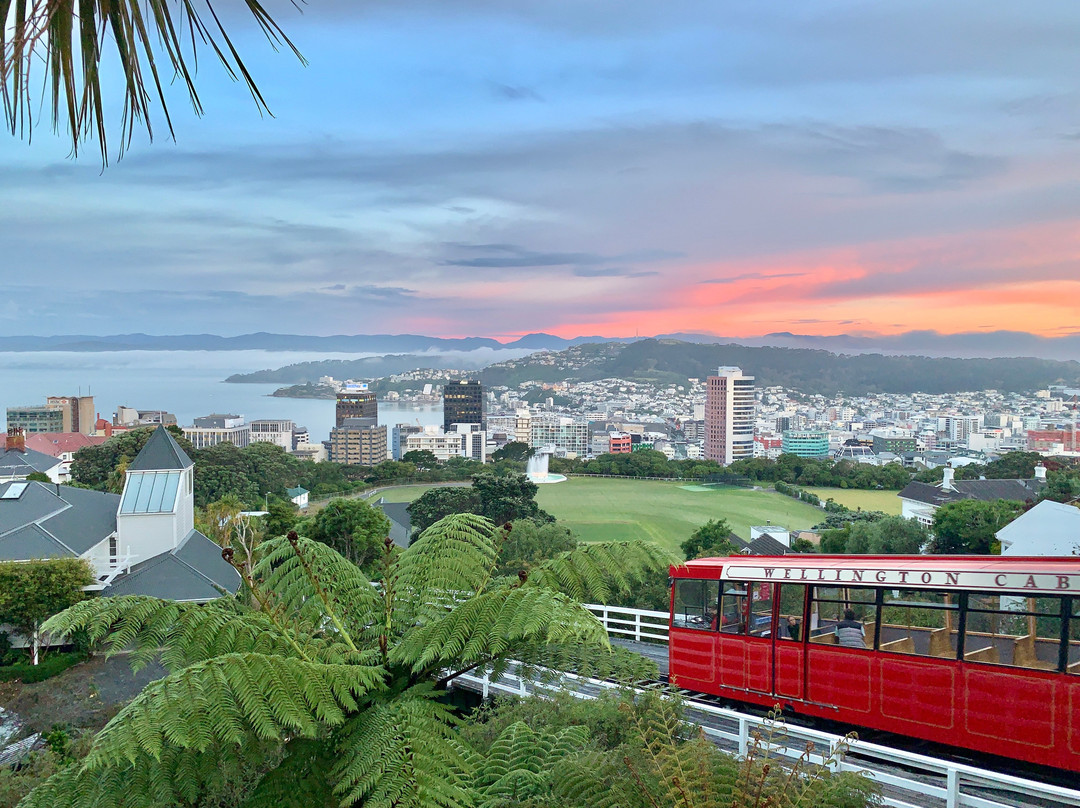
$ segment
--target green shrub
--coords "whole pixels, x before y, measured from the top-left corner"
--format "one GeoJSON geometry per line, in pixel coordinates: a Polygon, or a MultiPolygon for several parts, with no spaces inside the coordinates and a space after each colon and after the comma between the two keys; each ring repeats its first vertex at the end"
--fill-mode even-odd
{"type": "Polygon", "coordinates": [[[41,660],[39,665],[35,666],[26,660],[0,668],[0,682],[7,681],[21,681],[25,684],[40,682],[50,678],[87,659],[87,654],[74,652],[47,655],[41,660]]]}

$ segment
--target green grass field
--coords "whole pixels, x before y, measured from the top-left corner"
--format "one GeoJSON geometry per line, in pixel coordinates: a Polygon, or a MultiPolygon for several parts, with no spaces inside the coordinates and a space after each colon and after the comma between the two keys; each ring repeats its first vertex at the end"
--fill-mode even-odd
{"type": "Polygon", "coordinates": [[[862,490],[833,488],[807,488],[806,490],[819,496],[823,501],[831,498],[835,501],[851,509],[873,510],[880,511],[892,515],[899,515],[901,511],[901,502],[896,491],[862,490]]]}
{"type": "Polygon", "coordinates": [[[767,521],[791,529],[808,529],[824,517],[821,510],[773,492],[734,488],[721,488],[706,490],[686,490],[677,483],[636,480],[578,478],[557,484],[540,486],[537,502],[585,541],[649,539],[674,552],[696,528],[710,519],[726,519],[738,536],[748,540],[750,525],[764,525],[767,521]]]}
{"type": "MultiPolygon", "coordinates": [[[[667,482],[577,477],[562,483],[541,486],[537,496],[538,504],[575,532],[582,541],[647,539],[678,554],[680,545],[696,528],[710,519],[726,519],[738,536],[748,540],[750,526],[770,522],[793,530],[810,528],[824,517],[821,510],[771,491],[730,488],[704,489],[667,482]]],[[[384,490],[379,495],[392,502],[410,502],[432,486],[410,486],[384,490]]]]}

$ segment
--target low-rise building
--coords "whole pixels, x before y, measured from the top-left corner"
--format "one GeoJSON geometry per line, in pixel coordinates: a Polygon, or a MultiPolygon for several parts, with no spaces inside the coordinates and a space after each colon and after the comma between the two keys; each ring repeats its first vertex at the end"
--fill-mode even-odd
{"type": "Polygon", "coordinates": [[[66,482],[70,480],[70,469],[75,453],[84,447],[100,445],[108,439],[105,435],[97,436],[88,435],[78,432],[67,432],[65,433],[36,433],[27,435],[25,443],[26,447],[58,459],[60,464],[56,471],[56,476],[60,482],[66,482]]]}
{"type": "Polygon", "coordinates": [[[0,450],[0,482],[24,480],[34,473],[44,474],[54,483],[62,482],[60,478],[62,461],[58,458],[27,447],[25,434],[20,427],[9,425],[4,443],[0,450]]]}
{"type": "Polygon", "coordinates": [[[199,418],[195,418],[192,426],[183,427],[184,436],[192,443],[194,449],[201,449],[217,445],[221,443],[230,442],[240,448],[248,446],[250,442],[250,429],[243,416],[234,414],[212,414],[199,418]]]}
{"type": "Polygon", "coordinates": [[[286,451],[291,451],[294,447],[294,440],[293,436],[295,425],[292,420],[258,419],[249,422],[249,439],[250,443],[259,442],[268,442],[279,446],[286,451]]]}
{"type": "Polygon", "coordinates": [[[782,454],[790,454],[806,458],[823,459],[828,457],[830,452],[828,432],[823,430],[789,430],[782,433],[782,454]]]}

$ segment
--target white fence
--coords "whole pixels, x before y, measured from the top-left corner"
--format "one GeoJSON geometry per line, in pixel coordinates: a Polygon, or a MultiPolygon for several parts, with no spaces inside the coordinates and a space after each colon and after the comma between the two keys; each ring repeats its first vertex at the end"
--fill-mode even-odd
{"type": "Polygon", "coordinates": [[[600,619],[609,635],[631,639],[638,642],[647,641],[657,641],[667,644],[669,637],[669,616],[667,612],[662,612],[593,604],[585,604],[586,608],[600,619]]]}

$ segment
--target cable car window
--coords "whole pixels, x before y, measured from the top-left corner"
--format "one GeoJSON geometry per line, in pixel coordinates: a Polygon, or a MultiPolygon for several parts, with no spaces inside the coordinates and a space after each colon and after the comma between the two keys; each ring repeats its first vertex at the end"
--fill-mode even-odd
{"type": "Polygon", "coordinates": [[[771,637],[773,629],[772,622],[774,585],[767,583],[753,583],[749,585],[750,601],[750,620],[748,628],[750,636],[771,637]]]}
{"type": "Polygon", "coordinates": [[[716,624],[715,619],[719,597],[719,580],[676,579],[675,584],[674,610],[671,624],[676,627],[704,630],[715,630],[716,624]]]}
{"type": "Polygon", "coordinates": [[[810,617],[810,642],[857,648],[872,648],[876,616],[876,590],[871,588],[845,587],[813,587],[810,617]]]}
{"type": "Polygon", "coordinates": [[[1061,599],[1054,597],[1031,598],[1020,595],[1003,595],[996,593],[974,593],[969,596],[965,630],[964,657],[965,661],[1013,666],[1039,670],[1058,670],[1061,625],[1061,599]]]}
{"type": "Polygon", "coordinates": [[[746,584],[739,582],[729,582],[725,582],[722,596],[719,627],[722,634],[745,634],[747,626],[746,584]]]}
{"type": "Polygon", "coordinates": [[[807,585],[782,584],[780,588],[779,601],[779,621],[778,638],[783,639],[789,639],[799,641],[804,640],[804,627],[803,614],[807,585]]]}
{"type": "Polygon", "coordinates": [[[955,593],[923,590],[886,590],[884,594],[879,645],[879,650],[900,653],[956,659],[959,629],[958,598],[955,593]]]}
{"type": "Polygon", "coordinates": [[[1071,600],[1072,605],[1069,623],[1069,639],[1067,653],[1067,672],[1080,675],[1080,598],[1074,596],[1071,600]]]}

